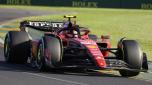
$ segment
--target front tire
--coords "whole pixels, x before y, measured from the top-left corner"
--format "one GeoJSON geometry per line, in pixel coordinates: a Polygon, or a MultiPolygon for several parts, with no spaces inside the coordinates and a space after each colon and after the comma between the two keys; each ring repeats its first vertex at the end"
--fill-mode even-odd
{"type": "MultiPolygon", "coordinates": [[[[124,57],[120,58],[124,60],[122,61],[124,61],[129,65],[129,69],[132,69],[141,70],[142,66],[142,60],[143,62],[142,58],[143,60],[141,50],[138,44],[135,40],[123,40],[121,44],[121,47],[123,47],[118,49],[121,49],[121,53],[119,53],[123,55],[120,55],[124,57]]],[[[140,72],[141,71],[136,71],[124,70],[120,70],[119,72],[122,76],[127,77],[137,76],[140,72]]]]}
{"type": "Polygon", "coordinates": [[[143,53],[143,57],[142,68],[146,71],[148,71],[149,67],[148,66],[148,62],[146,53],[143,53]]]}

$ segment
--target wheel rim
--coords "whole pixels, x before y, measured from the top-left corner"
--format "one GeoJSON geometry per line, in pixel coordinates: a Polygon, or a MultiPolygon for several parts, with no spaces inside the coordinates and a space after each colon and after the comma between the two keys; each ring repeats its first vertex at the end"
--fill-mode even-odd
{"type": "Polygon", "coordinates": [[[40,69],[41,69],[42,65],[42,59],[41,61],[42,53],[42,44],[40,44],[38,50],[38,54],[36,60],[37,68],[40,69]]]}
{"type": "Polygon", "coordinates": [[[4,49],[6,50],[4,51],[6,62],[7,60],[8,62],[10,51],[9,41],[7,37],[5,42],[6,42],[4,49]]]}

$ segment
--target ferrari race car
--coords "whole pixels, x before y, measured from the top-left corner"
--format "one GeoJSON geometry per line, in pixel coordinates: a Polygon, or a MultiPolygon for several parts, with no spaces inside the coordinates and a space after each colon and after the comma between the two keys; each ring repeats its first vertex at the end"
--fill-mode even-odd
{"type": "Polygon", "coordinates": [[[24,21],[20,23],[20,31],[10,31],[6,34],[4,46],[4,53],[6,62],[13,63],[31,63],[37,68],[42,71],[48,69],[48,68],[52,69],[59,68],[78,68],[94,70],[118,70],[122,76],[129,77],[138,75],[141,72],[145,72],[148,70],[148,66],[146,53],[142,52],[137,41],[133,40],[125,40],[124,38],[120,39],[120,40],[117,45],[117,48],[112,48],[110,43],[109,40],[109,36],[106,36],[102,35],[100,39],[96,35],[90,34],[89,35],[90,30],[84,27],[81,27],[75,23],[77,22],[75,21],[70,20],[76,18],[76,16],[64,16],[64,18],[69,20],[62,22],[40,21],[24,21]]]}

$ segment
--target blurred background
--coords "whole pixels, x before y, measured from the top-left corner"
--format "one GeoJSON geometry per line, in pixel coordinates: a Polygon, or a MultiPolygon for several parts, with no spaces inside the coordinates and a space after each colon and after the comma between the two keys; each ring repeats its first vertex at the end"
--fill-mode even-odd
{"type": "Polygon", "coordinates": [[[39,5],[44,6],[55,6],[70,7],[88,7],[103,8],[125,8],[140,9],[152,9],[152,0],[0,0],[0,4],[15,5],[37,5],[41,6],[39,5]]]}

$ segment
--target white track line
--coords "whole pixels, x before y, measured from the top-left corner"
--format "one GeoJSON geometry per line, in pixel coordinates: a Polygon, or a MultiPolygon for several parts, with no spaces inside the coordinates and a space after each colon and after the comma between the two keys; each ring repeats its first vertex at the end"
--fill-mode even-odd
{"type": "Polygon", "coordinates": [[[40,77],[48,79],[56,80],[59,81],[73,84],[78,85],[88,85],[88,84],[77,82],[66,80],[58,78],[45,76],[44,75],[40,75],[35,73],[23,72],[25,74],[32,75],[33,76],[40,77]]]}

